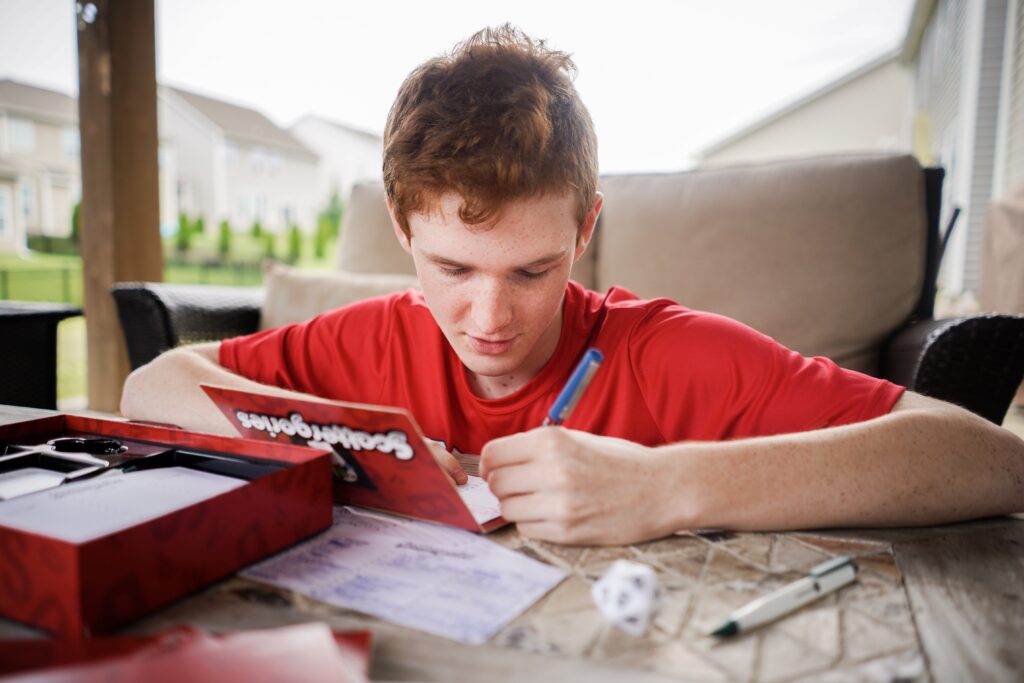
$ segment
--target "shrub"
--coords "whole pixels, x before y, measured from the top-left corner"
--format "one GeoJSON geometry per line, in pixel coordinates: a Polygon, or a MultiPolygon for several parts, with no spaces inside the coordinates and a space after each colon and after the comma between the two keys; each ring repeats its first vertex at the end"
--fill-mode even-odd
{"type": "Polygon", "coordinates": [[[77,255],[79,251],[78,245],[69,237],[56,237],[44,235],[28,235],[26,239],[28,248],[32,251],[55,254],[72,255],[77,255]]]}
{"type": "Polygon", "coordinates": [[[263,232],[261,224],[259,220],[258,220],[253,223],[251,230],[252,238],[259,239],[263,236],[263,232]]]}
{"type": "Polygon", "coordinates": [[[275,249],[275,241],[273,233],[261,233],[264,245],[264,254],[265,258],[270,259],[276,258],[275,249]]]}
{"type": "Polygon", "coordinates": [[[178,230],[175,239],[175,247],[178,252],[182,254],[189,251],[191,247],[192,234],[192,226],[186,214],[180,212],[178,223],[178,230]]]}
{"type": "Polygon", "coordinates": [[[229,255],[231,250],[232,233],[230,223],[226,220],[222,220],[219,225],[218,248],[218,252],[222,260],[226,260],[229,255]]]}
{"type": "Polygon", "coordinates": [[[333,238],[337,238],[340,232],[340,227],[344,209],[344,205],[337,190],[334,190],[331,195],[327,206],[320,216],[327,219],[330,230],[329,236],[333,238]]]}
{"type": "Polygon", "coordinates": [[[71,219],[71,232],[70,239],[77,245],[80,241],[80,201],[74,203],[71,219]]]}
{"type": "Polygon", "coordinates": [[[297,262],[301,256],[303,236],[297,224],[292,224],[289,229],[288,254],[288,260],[293,264],[297,262]]]}
{"type": "Polygon", "coordinates": [[[328,216],[321,215],[318,219],[317,228],[314,239],[314,255],[316,259],[323,259],[326,255],[326,247],[331,231],[331,225],[328,216]]]}

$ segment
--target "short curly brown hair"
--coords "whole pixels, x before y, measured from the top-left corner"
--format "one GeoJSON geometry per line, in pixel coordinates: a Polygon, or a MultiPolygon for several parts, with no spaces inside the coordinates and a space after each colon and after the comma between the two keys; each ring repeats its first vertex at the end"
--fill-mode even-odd
{"type": "Polygon", "coordinates": [[[597,144],[592,121],[571,80],[577,69],[568,54],[548,48],[543,40],[535,40],[507,24],[482,30],[455,47],[453,51],[430,60],[413,71],[403,83],[388,116],[384,139],[383,173],[386,191],[404,235],[411,237],[408,214],[432,210],[443,193],[456,192],[464,199],[458,217],[469,226],[489,223],[509,200],[575,192],[579,229],[596,199],[598,177],[597,144]]]}

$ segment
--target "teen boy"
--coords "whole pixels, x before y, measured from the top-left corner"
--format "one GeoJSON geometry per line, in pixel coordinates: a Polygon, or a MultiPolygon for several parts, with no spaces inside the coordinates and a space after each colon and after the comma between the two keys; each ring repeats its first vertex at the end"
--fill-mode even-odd
{"type": "MultiPolygon", "coordinates": [[[[571,265],[586,249],[602,206],[593,125],[571,82],[570,58],[507,26],[477,34],[447,55],[430,60],[406,78],[390,113],[385,132],[384,178],[396,236],[413,258],[422,289],[356,303],[301,323],[217,343],[172,350],[131,375],[125,384],[122,411],[129,417],[173,422],[195,429],[230,433],[231,429],[197,386],[206,382],[253,390],[404,406],[414,414],[428,436],[462,452],[481,453],[481,470],[508,518],[526,535],[564,543],[628,543],[694,527],[753,529],[926,524],[1024,510],[1024,441],[968,412],[816,358],[806,359],[732,320],[692,311],[667,300],[641,301],[620,287],[596,294],[568,281],[571,265]],[[595,345],[607,360],[565,427],[537,428],[580,356],[595,345]]],[[[457,481],[465,477],[449,452],[437,456],[457,481]]]]}

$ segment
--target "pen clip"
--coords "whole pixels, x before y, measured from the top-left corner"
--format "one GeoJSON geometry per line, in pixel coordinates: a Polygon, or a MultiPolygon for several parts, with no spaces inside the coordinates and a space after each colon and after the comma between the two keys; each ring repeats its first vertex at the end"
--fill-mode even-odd
{"type": "Polygon", "coordinates": [[[809,576],[815,578],[820,578],[831,573],[847,566],[852,566],[855,573],[859,568],[855,562],[848,556],[841,556],[817,565],[809,570],[809,576]]]}

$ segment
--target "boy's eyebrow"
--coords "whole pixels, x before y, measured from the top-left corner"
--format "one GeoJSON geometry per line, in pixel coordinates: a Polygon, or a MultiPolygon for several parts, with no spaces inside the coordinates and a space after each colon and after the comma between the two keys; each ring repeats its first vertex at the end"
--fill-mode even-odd
{"type": "MultiPolygon", "coordinates": [[[[554,262],[564,257],[567,250],[563,249],[556,252],[542,257],[517,267],[521,269],[530,268],[546,265],[554,262]]],[[[463,268],[471,268],[472,266],[443,256],[427,252],[423,252],[425,257],[430,261],[442,265],[463,268]]]]}

